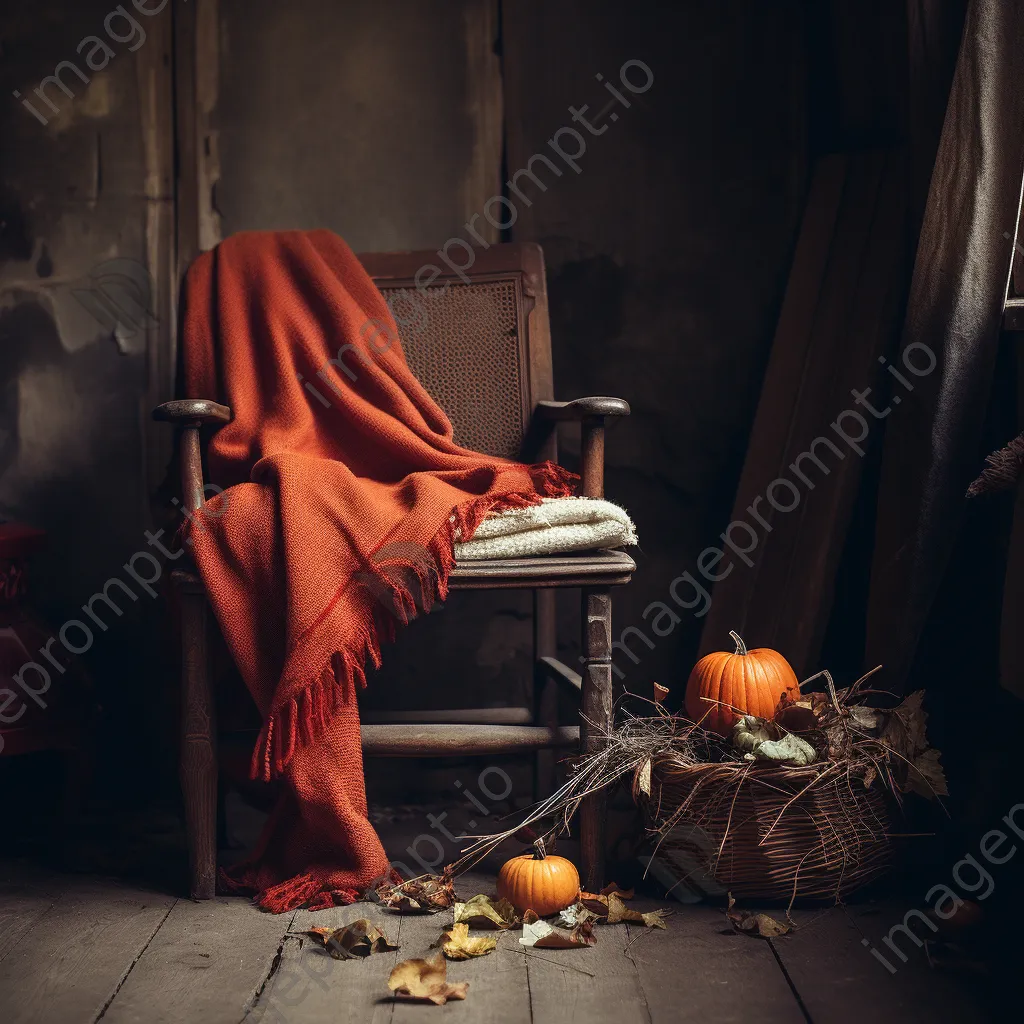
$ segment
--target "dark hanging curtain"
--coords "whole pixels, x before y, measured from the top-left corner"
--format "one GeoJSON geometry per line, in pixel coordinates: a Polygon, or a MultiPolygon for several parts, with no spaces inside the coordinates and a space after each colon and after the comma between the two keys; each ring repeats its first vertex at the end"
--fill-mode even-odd
{"type": "Polygon", "coordinates": [[[893,377],[890,390],[901,399],[888,419],[883,455],[868,613],[866,664],[885,664],[887,686],[897,689],[906,679],[926,620],[954,544],[964,508],[966,487],[978,470],[978,447],[990,393],[1020,208],[1024,151],[1024,0],[971,0],[927,199],[901,343],[891,365],[913,386],[912,392],[893,377]],[[932,359],[935,369],[921,375],[932,359]]]}

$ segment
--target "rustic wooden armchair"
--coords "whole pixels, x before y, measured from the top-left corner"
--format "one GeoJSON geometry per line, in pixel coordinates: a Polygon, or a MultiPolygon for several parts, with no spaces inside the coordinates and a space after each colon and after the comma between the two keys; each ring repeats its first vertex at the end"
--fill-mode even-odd
{"type": "MultiPolygon", "coordinates": [[[[551,350],[544,266],[541,248],[532,244],[498,244],[477,252],[474,264],[464,277],[442,273],[423,291],[415,293],[417,270],[436,261],[436,252],[365,253],[359,257],[394,309],[405,354],[414,372],[452,420],[456,442],[482,452],[527,461],[556,457],[556,423],[576,420],[582,425],[582,494],[603,497],[604,427],[608,417],[629,415],[629,405],[619,398],[595,397],[553,402],[551,350]]],[[[416,756],[536,752],[539,787],[551,787],[555,748],[597,749],[612,718],[611,587],[629,582],[635,565],[626,552],[612,551],[457,563],[450,576],[450,589],[530,588],[534,593],[535,698],[531,709],[484,709],[368,716],[361,729],[365,755],[416,756]],[[555,587],[582,588],[583,675],[556,660],[555,587]],[[558,725],[557,687],[568,688],[581,703],[581,725],[558,725]]],[[[181,774],[194,899],[212,898],[216,879],[217,762],[213,687],[208,666],[210,617],[202,584],[196,573],[178,569],[171,577],[179,602],[182,662],[181,774]]],[[[230,421],[230,409],[211,401],[181,400],[158,406],[153,416],[180,426],[182,502],[192,512],[204,502],[200,428],[230,421]]],[[[579,823],[584,886],[592,890],[604,884],[605,806],[597,794],[581,806],[579,823]]]]}

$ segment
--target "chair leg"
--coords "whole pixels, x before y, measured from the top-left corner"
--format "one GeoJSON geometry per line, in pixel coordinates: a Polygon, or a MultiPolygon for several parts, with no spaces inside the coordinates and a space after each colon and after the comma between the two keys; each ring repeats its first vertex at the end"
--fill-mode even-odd
{"type": "MultiPolygon", "coordinates": [[[[557,652],[555,605],[555,590],[548,588],[534,590],[534,654],[535,676],[534,720],[536,725],[554,729],[558,724],[558,695],[556,685],[547,672],[540,669],[541,657],[554,657],[557,652]]],[[[537,751],[535,760],[534,783],[534,799],[538,801],[550,795],[554,791],[555,765],[555,751],[548,748],[537,751]]]]}
{"type": "MultiPolygon", "coordinates": [[[[613,724],[612,669],[611,594],[609,588],[584,588],[582,594],[584,669],[582,678],[581,745],[584,754],[595,752],[605,745],[605,736],[613,724]]],[[[607,803],[607,793],[599,792],[584,798],[580,810],[580,832],[584,889],[595,893],[604,885],[607,803]]]]}
{"type": "Polygon", "coordinates": [[[188,587],[181,590],[182,686],[180,777],[183,794],[190,865],[192,899],[213,899],[216,887],[217,785],[215,710],[208,661],[207,633],[208,607],[205,596],[200,590],[188,587]]]}

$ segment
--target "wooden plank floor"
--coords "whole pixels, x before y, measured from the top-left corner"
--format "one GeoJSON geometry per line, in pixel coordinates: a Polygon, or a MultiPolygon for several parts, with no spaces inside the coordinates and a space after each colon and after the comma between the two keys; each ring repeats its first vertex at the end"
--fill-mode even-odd
{"type": "MultiPolygon", "coordinates": [[[[982,1020],[982,1015],[951,978],[930,970],[920,951],[892,975],[861,944],[865,936],[873,943],[904,915],[893,906],[801,912],[795,934],[768,942],[730,933],[719,909],[637,901],[638,910],[664,906],[674,911],[665,931],[623,926],[600,928],[598,945],[588,950],[523,950],[516,931],[500,934],[497,950],[486,958],[448,965],[450,981],[469,981],[468,999],[441,1007],[392,1002],[385,982],[397,960],[429,955],[451,913],[434,916],[389,916],[370,904],[277,916],[262,914],[242,898],[222,898],[202,904],[97,877],[61,875],[12,862],[0,864],[0,1021],[4,1024],[163,1024],[275,1024],[279,1022],[409,1024],[439,1019],[516,1024],[656,1024],[680,1021],[837,1024],[982,1020]],[[382,924],[401,950],[360,961],[333,961],[300,933],[315,925],[342,925],[364,915],[382,924]]],[[[460,878],[460,896],[494,891],[493,873],[460,878]]]]}

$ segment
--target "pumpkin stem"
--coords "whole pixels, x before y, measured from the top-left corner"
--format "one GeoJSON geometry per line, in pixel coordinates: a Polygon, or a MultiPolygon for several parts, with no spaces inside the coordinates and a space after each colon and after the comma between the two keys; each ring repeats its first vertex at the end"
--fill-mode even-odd
{"type": "Polygon", "coordinates": [[[742,638],[734,631],[730,631],[730,636],[736,644],[736,648],[735,655],[748,655],[748,650],[742,638]]]}
{"type": "Polygon", "coordinates": [[[546,858],[547,852],[544,838],[542,836],[533,842],[534,850],[534,859],[538,860],[542,860],[546,858]]]}

